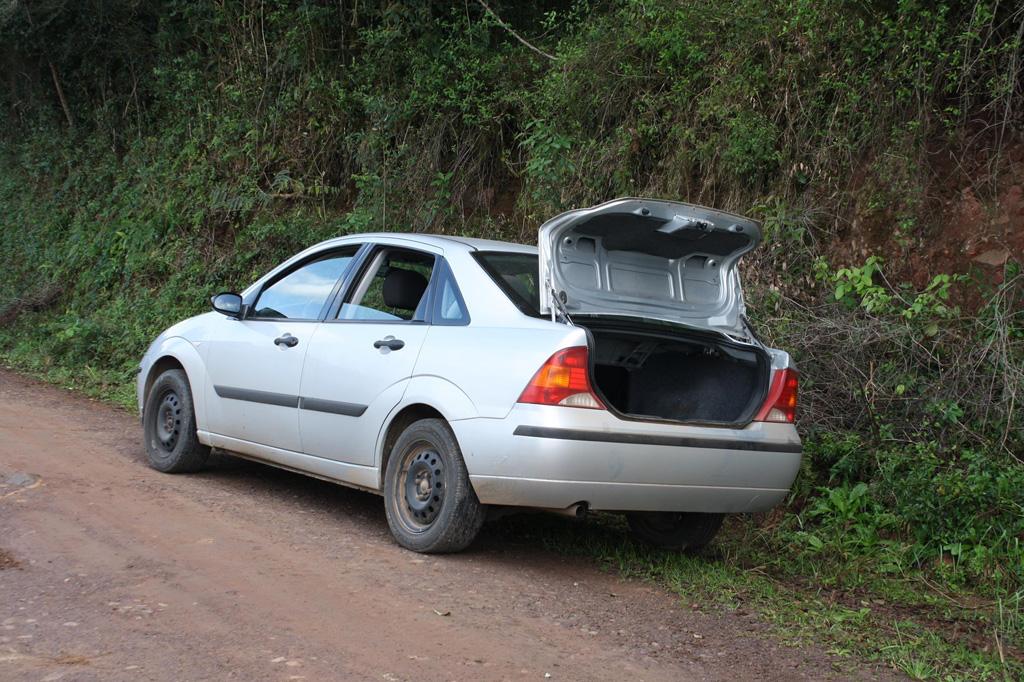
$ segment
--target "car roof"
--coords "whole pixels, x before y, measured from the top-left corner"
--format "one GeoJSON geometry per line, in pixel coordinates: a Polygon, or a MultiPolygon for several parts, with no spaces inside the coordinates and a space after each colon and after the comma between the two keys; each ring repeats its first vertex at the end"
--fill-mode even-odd
{"type": "Polygon", "coordinates": [[[466,251],[499,251],[535,254],[538,250],[536,246],[479,238],[434,234],[393,232],[375,232],[352,234],[327,240],[317,245],[318,247],[355,241],[375,241],[387,238],[397,238],[416,243],[444,248],[461,247],[466,251]]]}

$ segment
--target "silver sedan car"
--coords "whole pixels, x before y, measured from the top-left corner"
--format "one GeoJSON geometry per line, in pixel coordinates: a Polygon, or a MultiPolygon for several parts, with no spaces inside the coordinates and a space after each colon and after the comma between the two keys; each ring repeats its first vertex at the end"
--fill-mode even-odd
{"type": "Polygon", "coordinates": [[[696,549],[711,541],[725,514],[767,510],[784,499],[800,466],[801,443],[794,425],[798,378],[788,353],[763,346],[747,323],[737,263],[760,242],[760,225],[744,217],[689,204],[647,199],[622,199],[556,216],[539,229],[539,248],[487,240],[416,234],[358,234],[325,241],[289,258],[243,291],[213,296],[212,311],[181,322],[162,332],[143,356],[136,386],[148,461],[161,472],[195,472],[213,449],[383,495],[389,526],[400,545],[419,552],[456,552],[473,541],[490,509],[536,508],[578,515],[593,510],[625,513],[635,535],[665,548],[696,549]]]}

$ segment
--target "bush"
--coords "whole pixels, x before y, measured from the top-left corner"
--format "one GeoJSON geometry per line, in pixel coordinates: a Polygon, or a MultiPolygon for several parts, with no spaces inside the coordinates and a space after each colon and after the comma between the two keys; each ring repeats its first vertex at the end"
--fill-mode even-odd
{"type": "Polygon", "coordinates": [[[213,290],[242,288],[291,252],[332,235],[373,230],[438,231],[531,241],[539,221],[558,211],[623,195],[653,195],[720,206],[762,218],[767,239],[743,270],[752,319],[767,342],[792,351],[802,372],[800,425],[808,452],[786,523],[764,526],[778,545],[791,546],[820,572],[831,560],[833,582],[860,581],[873,571],[913,568],[992,591],[1020,589],[1024,368],[1024,276],[1012,261],[997,276],[975,281],[962,272],[935,270],[917,287],[900,267],[945,227],[936,198],[968,186],[991,206],[1023,124],[1021,16],[1012,3],[701,0],[490,3],[503,22],[474,3],[270,0],[259,4],[102,0],[103,12],[80,12],[70,0],[51,0],[0,10],[3,65],[21,76],[0,94],[7,121],[0,134],[0,245],[8,264],[0,273],[0,355],[5,361],[129,401],[134,364],[156,332],[202,309],[213,290]],[[961,174],[936,167],[938,146],[966,165],[961,174]],[[55,92],[53,70],[63,85],[63,103],[55,92]],[[947,174],[963,184],[937,184],[947,174]]]}
{"type": "Polygon", "coordinates": [[[972,450],[964,450],[951,456],[941,457],[927,447],[915,451],[891,453],[886,457],[881,474],[885,490],[882,497],[891,501],[891,507],[913,538],[921,556],[931,558],[946,556],[951,558],[953,571],[977,582],[991,581],[1003,585],[1024,584],[1024,469],[1007,459],[972,450]]]}

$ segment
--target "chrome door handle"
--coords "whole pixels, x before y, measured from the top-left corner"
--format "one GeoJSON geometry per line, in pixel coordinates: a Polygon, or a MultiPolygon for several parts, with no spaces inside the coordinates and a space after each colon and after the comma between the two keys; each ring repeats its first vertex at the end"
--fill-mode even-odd
{"type": "Polygon", "coordinates": [[[299,340],[295,337],[288,333],[286,333],[279,337],[274,340],[275,345],[281,346],[292,347],[298,344],[299,340]]]}
{"type": "Polygon", "coordinates": [[[391,336],[386,336],[385,338],[374,342],[374,348],[379,349],[386,347],[393,351],[401,350],[405,345],[404,341],[391,336]]]}

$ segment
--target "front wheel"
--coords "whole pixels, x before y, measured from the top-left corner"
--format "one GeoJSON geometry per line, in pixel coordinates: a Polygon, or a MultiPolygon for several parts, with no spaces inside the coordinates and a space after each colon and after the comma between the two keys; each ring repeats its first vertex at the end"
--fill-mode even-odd
{"type": "Polygon", "coordinates": [[[459,552],[471,543],[484,523],[485,511],[471,486],[458,443],[446,423],[439,419],[424,419],[411,424],[399,437],[389,456],[385,472],[384,495],[387,520],[394,537],[404,548],[423,553],[459,552]]]}
{"type": "Polygon", "coordinates": [[[675,550],[697,551],[710,543],[719,530],[725,515],[719,513],[675,512],[634,512],[627,515],[628,524],[632,534],[641,540],[658,547],[675,550]]]}
{"type": "Polygon", "coordinates": [[[166,370],[157,377],[147,397],[143,413],[144,445],[150,467],[166,473],[179,473],[196,471],[202,468],[208,459],[210,450],[198,441],[193,401],[187,375],[180,369],[166,370]]]}

